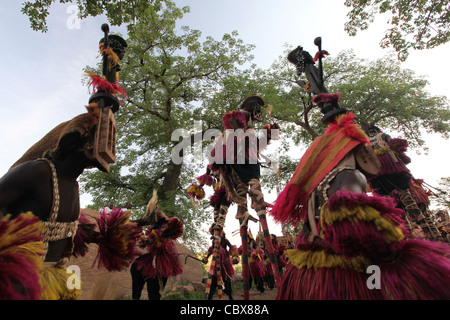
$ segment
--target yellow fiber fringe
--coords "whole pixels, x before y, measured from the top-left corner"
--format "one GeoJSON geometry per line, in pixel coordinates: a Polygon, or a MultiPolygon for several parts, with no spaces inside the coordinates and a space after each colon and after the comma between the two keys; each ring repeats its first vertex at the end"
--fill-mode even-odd
{"type": "Polygon", "coordinates": [[[101,76],[96,73],[92,71],[86,70],[84,70],[85,76],[92,79],[96,77],[98,77],[102,78],[106,80],[106,77],[105,76],[101,76]]]}
{"type": "Polygon", "coordinates": [[[393,152],[395,151],[391,150],[389,146],[386,146],[379,148],[375,150],[374,151],[377,156],[378,156],[382,155],[391,151],[393,152]]]}
{"type": "Polygon", "coordinates": [[[41,300],[74,300],[78,299],[81,294],[81,290],[75,288],[70,290],[67,282],[69,277],[76,276],[71,273],[67,273],[66,268],[52,267],[48,268],[44,268],[41,274],[40,283],[43,291],[41,294],[41,300]]]}
{"type": "Polygon", "coordinates": [[[203,200],[205,196],[205,192],[204,191],[200,186],[196,185],[191,185],[188,189],[188,193],[193,194],[195,194],[195,197],[199,200],[203,200]]]}
{"type": "Polygon", "coordinates": [[[116,53],[115,53],[111,47],[105,48],[107,49],[101,48],[100,51],[102,56],[107,55],[110,60],[109,63],[109,70],[110,70],[119,64],[120,60],[116,53]]]}
{"type": "Polygon", "coordinates": [[[145,215],[144,218],[147,218],[152,213],[156,206],[158,201],[157,191],[154,188],[153,192],[152,197],[149,201],[147,205],[147,210],[145,215]]]}
{"type": "Polygon", "coordinates": [[[374,224],[379,231],[384,233],[386,238],[387,243],[391,243],[401,241],[404,237],[403,231],[388,218],[381,216],[380,212],[372,207],[368,206],[363,207],[357,206],[351,209],[341,207],[336,211],[332,211],[328,210],[328,206],[326,204],[322,207],[320,220],[321,226],[321,236],[324,237],[324,224],[330,226],[337,222],[344,220],[348,220],[356,223],[359,221],[366,221],[374,224]]]}
{"type": "MultiPolygon", "coordinates": [[[[30,220],[37,218],[31,212],[27,212],[19,215],[18,217],[9,221],[9,225],[0,238],[0,254],[7,254],[12,253],[21,255],[22,257],[26,259],[35,266],[38,273],[42,268],[42,263],[43,265],[42,257],[45,253],[43,242],[42,240],[27,241],[29,237],[35,238],[40,236],[43,229],[43,224],[39,221],[30,224],[30,220]]],[[[0,222],[8,221],[12,215],[8,214],[1,218],[0,222]]]]}
{"type": "Polygon", "coordinates": [[[338,267],[344,269],[349,269],[354,270],[358,272],[365,272],[366,268],[370,265],[370,261],[363,257],[355,257],[348,259],[346,259],[339,255],[328,254],[323,251],[306,251],[295,249],[288,249],[287,254],[289,258],[290,263],[299,269],[305,267],[309,269],[311,268],[315,269],[322,268],[333,268],[338,267]]]}

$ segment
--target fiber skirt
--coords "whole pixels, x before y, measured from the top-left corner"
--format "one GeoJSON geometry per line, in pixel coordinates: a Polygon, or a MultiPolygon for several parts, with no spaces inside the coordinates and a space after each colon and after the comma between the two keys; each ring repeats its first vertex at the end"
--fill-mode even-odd
{"type": "Polygon", "coordinates": [[[265,271],[262,262],[258,261],[259,262],[251,262],[250,261],[249,266],[251,277],[255,279],[264,277],[265,275],[265,271]]]}
{"type": "Polygon", "coordinates": [[[149,253],[142,255],[140,259],[137,262],[137,269],[141,271],[144,276],[150,278],[156,278],[158,275],[166,278],[180,274],[184,271],[178,259],[178,251],[175,245],[174,241],[165,241],[160,245],[154,245],[149,249],[149,253]]]}
{"type": "Polygon", "coordinates": [[[288,250],[289,263],[281,281],[276,299],[282,300],[289,299],[330,299],[362,300],[391,299],[407,300],[412,299],[450,299],[450,248],[448,244],[415,239],[407,241],[401,216],[404,212],[395,208],[393,200],[388,198],[375,197],[349,192],[338,192],[329,199],[328,203],[323,206],[319,222],[319,234],[323,241],[321,245],[309,243],[301,232],[296,242],[296,249],[288,250]]]}

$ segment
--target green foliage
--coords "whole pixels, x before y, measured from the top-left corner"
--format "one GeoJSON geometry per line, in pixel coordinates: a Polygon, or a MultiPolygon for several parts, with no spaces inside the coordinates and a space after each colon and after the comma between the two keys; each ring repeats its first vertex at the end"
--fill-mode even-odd
{"type": "MultiPolygon", "coordinates": [[[[323,60],[324,76],[325,85],[329,92],[339,92],[341,99],[340,103],[341,107],[346,108],[355,114],[360,124],[375,124],[384,130],[396,132],[409,141],[412,147],[425,147],[422,139],[421,130],[431,133],[437,133],[445,138],[449,138],[450,126],[450,111],[448,98],[441,96],[431,96],[426,89],[428,82],[424,77],[417,75],[411,70],[401,68],[400,64],[396,59],[389,55],[373,61],[359,58],[351,50],[341,52],[335,56],[329,56],[323,60]]],[[[320,120],[322,116],[318,108],[311,101],[312,96],[304,90],[302,81],[307,82],[303,74],[299,79],[295,74],[295,69],[285,58],[290,51],[288,47],[285,54],[277,60],[265,74],[263,85],[264,89],[263,94],[269,102],[274,104],[273,117],[282,124],[282,132],[287,134],[295,144],[304,143],[310,143],[314,138],[323,133],[323,125],[320,120]]]]}
{"type": "MultiPolygon", "coordinates": [[[[373,124],[394,135],[408,140],[410,147],[428,150],[422,138],[422,132],[436,133],[445,138],[449,138],[450,126],[450,111],[448,98],[441,96],[431,96],[426,89],[428,82],[424,77],[415,75],[413,71],[401,68],[400,63],[390,55],[373,61],[357,58],[352,51],[344,51],[335,56],[329,56],[323,60],[325,86],[331,92],[339,92],[341,98],[340,105],[355,114],[360,124],[373,124]]],[[[322,116],[317,107],[313,105],[311,95],[304,90],[302,81],[306,82],[306,76],[296,77],[294,66],[287,62],[287,53],[291,50],[287,48],[284,54],[259,78],[262,86],[261,91],[267,102],[273,104],[273,113],[274,121],[279,122],[281,129],[281,139],[277,142],[278,148],[272,156],[278,160],[281,171],[279,175],[267,170],[263,174],[262,180],[265,190],[274,188],[277,184],[283,186],[289,181],[304,151],[297,151],[299,146],[306,146],[316,137],[323,133],[324,127],[320,120],[322,116]]]]}
{"type": "Polygon", "coordinates": [[[411,147],[425,147],[422,139],[421,130],[431,133],[437,133],[445,138],[449,138],[450,124],[450,111],[448,98],[441,96],[431,96],[426,89],[428,82],[424,77],[416,75],[412,70],[401,68],[400,63],[390,55],[373,61],[357,58],[352,51],[343,51],[334,58],[326,59],[324,66],[326,73],[326,82],[330,92],[341,92],[341,107],[347,108],[355,114],[360,124],[374,124],[385,130],[395,132],[409,141],[411,147]]]}
{"type": "MultiPolygon", "coordinates": [[[[296,167],[305,146],[324,131],[320,111],[312,102],[312,96],[304,88],[305,77],[296,77],[294,66],[287,61],[287,54],[292,48],[286,47],[285,52],[266,71],[245,63],[252,61],[252,45],[244,44],[235,31],[218,40],[208,37],[202,40],[200,31],[187,27],[177,28],[177,22],[189,11],[189,7],[179,8],[171,0],[135,1],[106,0],[102,1],[77,1],[82,18],[105,14],[112,25],[126,24],[128,48],[121,65],[120,84],[127,89],[127,99],[116,115],[117,125],[117,160],[108,174],[98,171],[88,171],[81,178],[82,191],[90,194],[93,198],[92,209],[98,209],[110,202],[123,207],[127,201],[133,202],[133,218],[142,216],[155,188],[158,192],[160,208],[169,216],[176,216],[183,220],[185,227],[184,241],[186,245],[203,246],[201,231],[212,219],[211,209],[205,201],[195,208],[185,192],[191,182],[205,170],[205,161],[197,159],[187,149],[182,164],[173,163],[172,150],[181,141],[172,141],[172,135],[176,130],[184,129],[191,141],[199,140],[208,128],[222,129],[221,119],[225,112],[235,109],[247,95],[260,94],[268,104],[273,105],[272,117],[265,120],[280,124],[282,134],[280,139],[266,155],[279,161],[280,175],[263,171],[263,190],[269,190],[287,183],[296,167]],[[201,129],[194,128],[195,121],[201,121],[201,129]]],[[[448,138],[450,129],[450,112],[447,97],[431,96],[425,89],[429,81],[410,70],[403,69],[391,55],[372,61],[357,58],[352,51],[345,51],[324,59],[324,81],[330,92],[341,92],[341,106],[353,112],[361,124],[374,123],[385,131],[393,131],[409,141],[411,146],[425,148],[421,135],[421,130],[448,138]]],[[[368,27],[378,13],[392,13],[392,29],[388,30],[383,45],[393,45],[401,59],[405,59],[409,48],[419,49],[430,48],[448,41],[448,1],[375,1],[346,1],[346,5],[352,8],[346,28],[350,35],[368,27]],[[431,29],[436,27],[438,32],[433,35],[431,29]]],[[[49,7],[58,0],[24,1],[22,12],[28,16],[34,30],[47,31],[45,23],[49,7]]],[[[202,142],[199,147],[204,148],[209,142],[202,142]]],[[[71,1],[59,0],[64,4],[71,1]]]]}
{"type": "Polygon", "coordinates": [[[195,291],[188,292],[182,291],[170,292],[170,293],[166,295],[161,297],[161,300],[204,300],[205,294],[204,292],[200,292],[193,290],[195,291]]]}
{"type": "Polygon", "coordinates": [[[94,206],[98,208],[109,202],[118,203],[132,202],[134,206],[133,212],[136,217],[142,216],[155,188],[158,193],[159,200],[158,204],[167,216],[176,216],[183,221],[185,228],[183,243],[189,246],[202,246],[202,224],[212,223],[212,214],[206,202],[197,208],[193,206],[186,192],[191,182],[201,175],[206,168],[204,162],[194,159],[190,149],[185,150],[183,163],[176,163],[172,157],[172,150],[180,141],[173,141],[172,134],[178,130],[184,130],[189,143],[196,138],[201,138],[202,132],[208,128],[221,128],[221,115],[225,112],[223,100],[215,100],[215,105],[210,104],[209,96],[214,92],[220,91],[224,84],[222,80],[238,73],[236,66],[245,63],[251,59],[249,53],[253,46],[244,44],[237,36],[236,32],[225,34],[220,42],[208,36],[205,41],[200,41],[201,32],[184,26],[179,32],[175,24],[187,10],[178,8],[172,3],[166,2],[163,10],[157,13],[153,10],[144,11],[128,26],[127,51],[121,64],[120,83],[127,91],[127,99],[116,115],[117,125],[117,159],[109,174],[96,171],[85,174],[81,179],[83,191],[92,195],[94,206]],[[199,133],[194,125],[196,120],[203,122],[199,133]]]}
{"type": "Polygon", "coordinates": [[[430,49],[450,41],[450,10],[449,1],[433,0],[374,0],[370,1],[366,0],[346,0],[345,5],[351,9],[347,15],[349,19],[344,26],[347,33],[351,35],[356,35],[357,31],[367,29],[374,20],[376,15],[382,14],[386,13],[392,15],[388,23],[390,27],[386,30],[385,35],[380,44],[382,48],[390,47],[394,48],[398,55],[399,60],[404,61],[408,55],[409,49],[414,49],[419,50],[426,49],[430,49]]]}
{"type": "MultiPolygon", "coordinates": [[[[170,5],[171,1],[159,0],[136,0],[132,1],[126,0],[103,0],[99,1],[93,0],[77,0],[76,3],[78,7],[80,18],[83,19],[90,16],[94,17],[105,13],[108,21],[111,25],[120,25],[132,22],[136,19],[141,12],[151,13],[158,12],[166,2],[170,5]]],[[[28,16],[31,28],[36,31],[47,32],[48,28],[46,23],[50,8],[55,3],[63,4],[76,2],[73,0],[36,0],[32,1],[23,1],[21,12],[28,16]]]]}

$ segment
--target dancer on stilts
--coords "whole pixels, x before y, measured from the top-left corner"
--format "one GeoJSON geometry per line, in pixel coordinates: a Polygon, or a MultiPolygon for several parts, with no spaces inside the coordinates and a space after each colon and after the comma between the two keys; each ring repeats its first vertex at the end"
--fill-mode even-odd
{"type": "MultiPolygon", "coordinates": [[[[272,133],[278,134],[279,128],[277,124],[266,125],[266,135],[258,139],[253,128],[253,123],[262,121],[261,107],[265,105],[265,101],[259,96],[254,95],[246,98],[240,107],[242,111],[234,110],[227,113],[223,116],[223,126],[228,132],[219,137],[211,155],[209,170],[219,176],[224,191],[230,200],[238,205],[236,217],[239,220],[243,254],[242,260],[244,281],[248,281],[248,253],[247,242],[248,220],[259,221],[249,214],[247,203],[247,193],[252,201],[252,207],[257,213],[265,234],[265,240],[269,242],[267,246],[272,264],[277,265],[266,220],[265,211],[268,206],[264,199],[260,183],[260,164],[258,160],[259,151],[266,146],[272,138],[272,133]]],[[[217,228],[217,236],[223,227],[228,207],[218,213],[218,221],[214,221],[213,228],[217,228]]],[[[244,287],[244,299],[248,299],[248,283],[244,287]]],[[[196,186],[190,186],[191,194],[194,190],[196,186]]],[[[276,279],[280,278],[278,272],[275,273],[276,279]]]]}
{"type": "Polygon", "coordinates": [[[409,190],[412,197],[420,210],[425,217],[426,222],[429,227],[434,235],[434,240],[448,242],[446,238],[439,229],[437,222],[435,219],[437,217],[433,217],[429,208],[430,202],[429,196],[431,196],[432,192],[424,187],[425,182],[421,179],[416,179],[413,177],[410,182],[410,188],[409,190]]]}
{"type": "Polygon", "coordinates": [[[226,216],[230,202],[225,190],[221,185],[221,180],[217,181],[217,177],[211,175],[211,171],[208,167],[206,174],[203,175],[197,178],[199,184],[193,183],[188,190],[188,194],[192,199],[194,203],[195,200],[202,200],[205,195],[203,188],[204,185],[213,186],[214,192],[210,199],[210,204],[213,208],[214,221],[210,229],[210,233],[212,234],[213,244],[212,248],[213,256],[208,276],[205,293],[205,300],[211,298],[211,289],[214,281],[218,289],[218,296],[220,301],[222,298],[223,286],[221,270],[221,261],[220,257],[221,247],[221,235],[224,227],[226,216]]]}
{"type": "MultiPolygon", "coordinates": [[[[355,116],[338,105],[339,95],[321,91],[314,99],[324,115],[322,122],[327,125],[326,133],[315,139],[301,159],[293,176],[277,199],[270,213],[280,222],[287,222],[296,225],[302,220],[303,228],[297,238],[294,250],[288,250],[289,262],[278,291],[277,299],[445,299],[450,299],[450,246],[444,243],[415,239],[407,240],[403,219],[404,211],[396,207],[393,198],[366,195],[367,176],[376,176],[380,167],[366,134],[354,121],[355,116]],[[375,272],[374,277],[369,274],[375,272]]],[[[303,71],[314,66],[309,54],[299,47],[287,57],[303,71]],[[303,64],[308,63],[307,69],[303,64]]]]}
{"type": "Polygon", "coordinates": [[[441,234],[429,218],[428,213],[420,208],[411,193],[413,177],[406,165],[412,161],[405,153],[407,149],[408,143],[405,139],[397,138],[392,138],[374,125],[362,127],[368,136],[370,141],[381,164],[380,173],[375,176],[368,179],[369,184],[375,193],[385,196],[393,197],[406,213],[404,218],[411,237],[413,229],[418,228],[422,230],[427,240],[437,240],[441,234]]]}

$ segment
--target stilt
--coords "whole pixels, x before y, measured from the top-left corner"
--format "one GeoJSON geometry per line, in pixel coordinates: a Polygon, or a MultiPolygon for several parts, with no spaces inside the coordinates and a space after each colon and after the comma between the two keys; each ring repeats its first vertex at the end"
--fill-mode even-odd
{"type": "Polygon", "coordinates": [[[277,285],[281,278],[279,273],[278,264],[276,259],[272,242],[270,238],[270,234],[268,226],[265,212],[268,205],[264,200],[264,196],[261,189],[260,181],[257,179],[252,179],[248,182],[250,187],[249,192],[251,198],[258,216],[260,224],[263,230],[264,238],[267,250],[269,254],[269,258],[274,274],[275,279],[277,285]]]}
{"type": "Polygon", "coordinates": [[[217,276],[217,281],[218,295],[218,299],[221,300],[222,300],[223,294],[223,289],[224,287],[221,274],[221,268],[220,251],[220,247],[219,250],[218,255],[219,259],[216,260],[217,276]]]}
{"type": "Polygon", "coordinates": [[[245,217],[242,222],[241,220],[240,233],[242,241],[242,273],[244,281],[243,292],[244,300],[249,300],[249,275],[248,252],[248,233],[247,235],[248,230],[247,219],[245,217]]]}
{"type": "Polygon", "coordinates": [[[215,267],[217,271],[217,280],[218,296],[220,301],[222,298],[223,285],[222,283],[220,261],[220,234],[221,230],[215,229],[214,232],[214,239],[215,237],[214,244],[213,255],[208,275],[208,279],[205,291],[205,300],[208,300],[211,288],[212,280],[214,273],[215,267]]]}
{"type": "Polygon", "coordinates": [[[218,296],[221,301],[223,294],[223,283],[221,275],[220,249],[221,233],[225,223],[226,216],[228,211],[228,206],[219,204],[214,210],[214,222],[212,228],[214,232],[214,241],[213,256],[210,268],[208,275],[208,279],[205,292],[205,300],[208,299],[209,294],[211,289],[212,278],[214,274],[214,267],[217,271],[217,280],[218,296]]]}
{"type": "Polygon", "coordinates": [[[270,237],[270,233],[268,227],[265,213],[263,214],[259,214],[258,212],[258,218],[263,230],[264,238],[266,247],[269,254],[269,258],[273,271],[275,278],[275,285],[279,285],[281,278],[279,271],[279,269],[274,250],[272,242],[270,237]]]}
{"type": "MultiPolygon", "coordinates": [[[[438,240],[435,238],[439,235],[436,233],[437,229],[433,223],[429,225],[427,220],[423,212],[422,212],[413,198],[409,190],[394,190],[393,194],[396,194],[404,208],[412,223],[420,227],[423,231],[428,240],[438,240]]],[[[432,221],[428,219],[430,223],[432,221]]]]}

